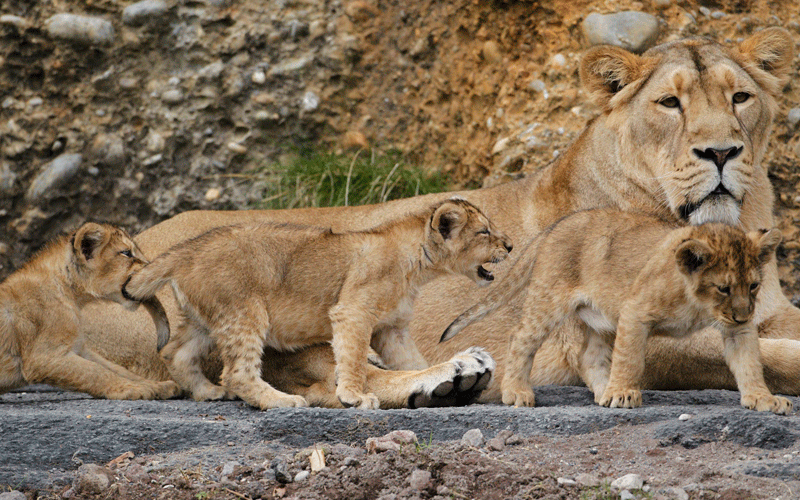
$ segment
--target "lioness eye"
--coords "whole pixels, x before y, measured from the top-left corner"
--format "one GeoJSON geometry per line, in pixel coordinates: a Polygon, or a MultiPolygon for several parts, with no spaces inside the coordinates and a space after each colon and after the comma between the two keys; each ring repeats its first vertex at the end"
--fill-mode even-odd
{"type": "Polygon", "coordinates": [[[717,286],[717,290],[722,294],[725,295],[729,295],[730,293],[730,287],[728,286],[717,286]]]}
{"type": "Polygon", "coordinates": [[[757,290],[760,284],[757,282],[750,284],[750,291],[753,292],[757,290]]]}
{"type": "Polygon", "coordinates": [[[680,108],[680,101],[677,97],[673,96],[662,97],[658,102],[659,104],[667,108],[680,108]]]}
{"type": "Polygon", "coordinates": [[[490,234],[489,230],[487,229],[478,230],[476,234],[484,234],[486,235],[490,234]]]}
{"type": "Polygon", "coordinates": [[[130,258],[134,257],[133,256],[131,250],[127,249],[125,250],[119,252],[119,253],[124,256],[130,258]]]}
{"type": "Polygon", "coordinates": [[[734,104],[738,104],[746,102],[751,96],[749,93],[745,92],[737,92],[733,95],[732,100],[734,104]]]}

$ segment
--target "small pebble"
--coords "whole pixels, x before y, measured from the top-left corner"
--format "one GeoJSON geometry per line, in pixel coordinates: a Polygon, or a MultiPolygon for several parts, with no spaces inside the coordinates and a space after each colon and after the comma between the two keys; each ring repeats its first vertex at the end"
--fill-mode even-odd
{"type": "Polygon", "coordinates": [[[183,92],[179,89],[170,89],[166,91],[161,95],[161,100],[168,104],[177,104],[183,101],[184,97],[183,92]]]}
{"type": "Polygon", "coordinates": [[[678,418],[678,420],[683,421],[689,420],[692,416],[689,414],[681,414],[678,418]]]}
{"type": "Polygon", "coordinates": [[[258,85],[263,85],[266,81],[266,75],[263,71],[259,70],[252,73],[251,78],[252,82],[258,85]]]}
{"type": "Polygon", "coordinates": [[[45,27],[49,35],[54,38],[75,42],[102,45],[109,45],[113,43],[115,38],[115,32],[112,24],[103,18],[61,13],[50,17],[45,23],[45,27]]]}
{"type": "Polygon", "coordinates": [[[574,486],[578,483],[574,480],[569,478],[559,477],[557,480],[558,485],[563,486],[574,486]]]}
{"type": "Polygon", "coordinates": [[[637,474],[628,474],[619,478],[618,478],[611,483],[611,487],[620,490],[641,489],[643,485],[643,479],[637,474]]]}
{"type": "Polygon", "coordinates": [[[470,429],[462,436],[461,443],[465,445],[478,448],[482,446],[486,442],[482,433],[479,429],[470,429]]]}
{"type": "Polygon", "coordinates": [[[310,472],[305,470],[297,473],[294,478],[294,482],[299,482],[303,481],[309,477],[310,476],[310,472]]]}
{"type": "Polygon", "coordinates": [[[227,144],[227,148],[231,151],[236,154],[244,154],[248,151],[247,147],[239,143],[233,142],[231,142],[227,144]]]}
{"type": "Polygon", "coordinates": [[[427,489],[430,484],[432,476],[429,471],[417,469],[412,472],[409,478],[409,483],[411,488],[415,490],[420,491],[427,489]]]}

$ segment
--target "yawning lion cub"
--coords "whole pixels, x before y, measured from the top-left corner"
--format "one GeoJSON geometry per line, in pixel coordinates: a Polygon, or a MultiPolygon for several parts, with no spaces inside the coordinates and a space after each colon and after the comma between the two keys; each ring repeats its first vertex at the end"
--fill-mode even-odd
{"type": "Polygon", "coordinates": [[[232,394],[259,408],[307,405],[305,398],[280,392],[261,379],[261,354],[265,345],[284,352],[331,340],[334,351],[338,375],[336,395],[343,405],[377,409],[379,402],[373,394],[364,394],[366,358],[372,335],[386,325],[398,327],[408,324],[418,288],[439,275],[458,272],[481,284],[494,279],[484,264],[504,260],[512,248],[507,236],[497,230],[479,209],[463,199],[453,198],[366,231],[337,233],[322,228],[272,223],[244,224],[217,228],[173,248],[136,274],[125,287],[125,292],[135,299],[151,298],[164,284],[171,282],[184,319],[163,352],[173,378],[197,400],[218,399],[232,394]],[[211,383],[201,372],[201,360],[214,342],[219,351],[224,366],[219,387],[211,383]]]}
{"type": "Polygon", "coordinates": [[[788,399],[772,395],[764,382],[756,328],[752,321],[757,297],[766,264],[771,260],[782,237],[777,229],[748,232],[719,223],[677,228],[650,216],[607,210],[589,210],[569,216],[542,233],[522,251],[513,271],[486,299],[456,318],[441,337],[444,341],[524,290],[527,294],[519,326],[511,335],[502,390],[503,403],[521,406],[534,406],[530,377],[534,355],[547,336],[565,321],[583,326],[583,337],[563,339],[566,348],[579,354],[576,368],[601,405],[615,407],[635,407],[641,405],[640,385],[645,373],[645,345],[651,335],[685,336],[714,324],[721,330],[725,347],[725,358],[737,382],[743,407],[783,414],[791,412],[792,404],[788,399]]]}

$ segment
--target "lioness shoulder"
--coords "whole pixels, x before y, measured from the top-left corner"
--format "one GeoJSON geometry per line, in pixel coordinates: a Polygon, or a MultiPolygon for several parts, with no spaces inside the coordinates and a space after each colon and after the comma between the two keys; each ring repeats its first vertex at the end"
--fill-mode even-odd
{"type": "MultiPolygon", "coordinates": [[[[0,284],[0,393],[31,383],[45,383],[110,399],[147,399],[173,397],[179,390],[175,382],[157,382],[144,379],[105,359],[88,347],[79,334],[78,325],[79,310],[87,303],[103,300],[116,302],[133,309],[138,305],[124,298],[121,291],[126,280],[146,263],[141,251],[125,231],[109,225],[86,223],[71,235],[50,243],[30,261],[0,284]]],[[[157,299],[152,299],[145,304],[160,327],[159,344],[167,341],[169,332],[166,328],[166,316],[157,299]]]]}
{"type": "Polygon", "coordinates": [[[789,413],[792,404],[785,398],[773,396],[764,384],[756,329],[752,320],[765,266],[771,261],[781,237],[777,229],[748,232],[720,223],[677,228],[649,216],[606,210],[591,210],[567,217],[536,238],[521,254],[517,267],[489,297],[456,319],[441,338],[447,339],[465,326],[491,312],[524,288],[526,294],[520,326],[511,333],[502,388],[504,403],[531,406],[535,403],[529,375],[535,353],[549,334],[560,325],[569,322],[584,324],[587,338],[567,338],[568,350],[584,351],[580,365],[576,367],[600,404],[615,407],[633,407],[641,405],[640,385],[645,371],[645,344],[651,335],[684,337],[713,324],[720,329],[726,346],[724,355],[740,389],[743,407],[789,413]]]}
{"type": "Polygon", "coordinates": [[[236,395],[257,408],[306,405],[305,398],[280,392],[261,380],[261,358],[264,345],[284,352],[331,340],[334,350],[338,376],[336,394],[344,406],[378,408],[377,397],[364,391],[367,354],[373,334],[385,325],[403,329],[408,324],[412,301],[422,285],[441,274],[460,273],[479,283],[489,283],[494,277],[485,264],[503,261],[511,247],[510,241],[476,206],[462,199],[453,198],[365,231],[335,233],[326,228],[268,223],[236,225],[218,228],[171,249],[136,274],[125,287],[126,293],[137,299],[152,297],[166,282],[172,284],[184,320],[163,352],[173,378],[197,400],[214,399],[236,395]],[[218,349],[223,365],[220,387],[213,384],[201,373],[200,361],[213,345],[218,349]]]}

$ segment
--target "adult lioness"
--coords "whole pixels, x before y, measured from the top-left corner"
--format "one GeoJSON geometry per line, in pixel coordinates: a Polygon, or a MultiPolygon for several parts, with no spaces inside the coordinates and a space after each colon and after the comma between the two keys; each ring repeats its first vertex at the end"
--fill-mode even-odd
{"type": "MultiPolygon", "coordinates": [[[[461,193],[516,241],[525,241],[563,216],[581,209],[608,207],[645,212],[684,224],[712,221],[737,221],[747,231],[773,226],[773,191],[762,161],[777,107],[776,101],[787,78],[793,56],[793,40],[785,30],[768,27],[731,49],[708,39],[689,39],[660,45],[639,56],[614,47],[597,47],[588,51],[581,62],[582,84],[602,112],[557,160],[530,177],[496,187],[461,193]]],[[[187,212],[143,232],[136,241],[151,255],[158,255],[175,243],[197,235],[215,226],[249,220],[284,221],[332,226],[334,230],[363,229],[450,195],[442,194],[407,199],[374,206],[280,211],[187,212]]],[[[443,348],[437,345],[439,335],[453,318],[482,295],[463,278],[441,279],[424,288],[417,301],[411,330],[425,358],[438,363],[458,349],[477,344],[488,349],[502,367],[509,323],[515,321],[512,307],[498,310],[494,320],[469,328],[443,348]]],[[[774,263],[767,270],[755,316],[759,328],[766,381],[773,392],[800,394],[800,313],[781,293],[774,263]]],[[[725,366],[722,345],[717,332],[702,332],[686,342],[654,341],[648,347],[648,376],[643,385],[650,388],[736,388],[735,381],[725,366]]],[[[152,337],[146,317],[135,317],[116,308],[95,309],[84,316],[86,332],[106,354],[152,375],[166,373],[157,357],[136,354],[137,338],[152,337]]],[[[327,396],[334,385],[333,357],[328,346],[298,352],[288,367],[264,373],[270,381],[322,404],[337,404],[327,396]]],[[[386,406],[437,402],[433,387],[453,374],[452,364],[432,366],[429,372],[396,372],[375,370],[369,373],[367,386],[386,406]]],[[[566,360],[575,355],[554,342],[546,342],[537,354],[532,373],[533,384],[575,384],[581,382],[566,360]]],[[[483,399],[499,401],[499,384],[491,384],[483,399]]],[[[171,315],[175,308],[167,295],[160,296],[171,315]]]]}

